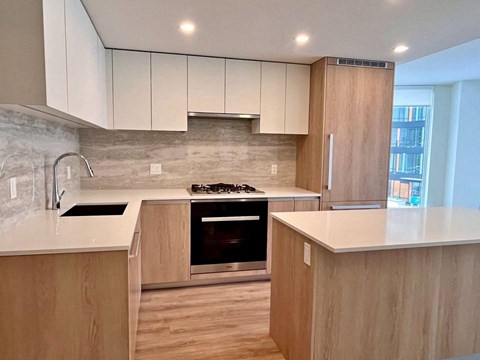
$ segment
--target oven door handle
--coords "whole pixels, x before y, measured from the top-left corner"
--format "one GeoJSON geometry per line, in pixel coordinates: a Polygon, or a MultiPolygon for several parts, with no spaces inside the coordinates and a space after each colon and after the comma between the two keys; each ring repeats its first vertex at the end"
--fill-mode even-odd
{"type": "Polygon", "coordinates": [[[227,217],[202,217],[201,220],[203,222],[220,222],[239,221],[258,221],[260,220],[260,216],[229,216],[227,217]]]}

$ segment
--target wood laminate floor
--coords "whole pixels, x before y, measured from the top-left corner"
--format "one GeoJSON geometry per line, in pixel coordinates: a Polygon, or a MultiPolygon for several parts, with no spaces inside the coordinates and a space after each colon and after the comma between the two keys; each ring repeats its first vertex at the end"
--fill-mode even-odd
{"type": "Polygon", "coordinates": [[[205,360],[256,359],[285,360],[269,335],[270,282],[252,282],[247,283],[148,291],[142,293],[136,349],[136,360],[164,360],[205,360]]]}

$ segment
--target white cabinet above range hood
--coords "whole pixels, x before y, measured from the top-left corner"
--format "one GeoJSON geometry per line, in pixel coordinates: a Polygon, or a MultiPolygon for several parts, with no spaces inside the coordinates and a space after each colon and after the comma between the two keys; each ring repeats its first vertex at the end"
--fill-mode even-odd
{"type": "Polygon", "coordinates": [[[188,108],[189,116],[235,118],[258,118],[260,113],[261,62],[206,57],[188,56],[188,108]],[[209,114],[209,116],[202,115],[202,113],[209,114]]]}
{"type": "Polygon", "coordinates": [[[249,119],[254,120],[252,129],[253,133],[287,134],[308,134],[309,101],[310,83],[310,65],[304,65],[240,60],[206,57],[188,56],[188,116],[198,118],[239,119],[249,119]]]}

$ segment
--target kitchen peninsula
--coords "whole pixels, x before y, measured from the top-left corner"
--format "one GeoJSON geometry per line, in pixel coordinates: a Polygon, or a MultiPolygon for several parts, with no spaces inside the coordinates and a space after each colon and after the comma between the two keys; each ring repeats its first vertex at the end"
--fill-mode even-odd
{"type": "MultiPolygon", "coordinates": [[[[65,195],[60,211],[40,210],[21,225],[1,235],[0,254],[0,359],[19,360],[37,358],[46,359],[79,359],[134,360],[141,286],[171,286],[173,281],[182,286],[212,282],[227,282],[231,279],[269,279],[268,270],[229,272],[227,277],[223,274],[190,274],[190,202],[201,200],[263,199],[267,207],[278,211],[282,208],[305,210],[310,207],[318,209],[319,194],[296,188],[264,188],[262,192],[193,194],[185,189],[115,190],[91,190],[65,195]],[[101,216],[63,216],[75,206],[127,205],[122,214],[105,214],[101,216]],[[184,274],[176,271],[184,269],[184,274]]],[[[265,229],[268,224],[265,213],[265,229]]]]}
{"type": "Polygon", "coordinates": [[[429,208],[297,213],[273,213],[273,255],[270,334],[287,359],[351,359],[364,360],[403,359],[443,359],[480,352],[480,212],[461,208],[429,208]],[[309,245],[312,250],[308,259],[309,245]]]}

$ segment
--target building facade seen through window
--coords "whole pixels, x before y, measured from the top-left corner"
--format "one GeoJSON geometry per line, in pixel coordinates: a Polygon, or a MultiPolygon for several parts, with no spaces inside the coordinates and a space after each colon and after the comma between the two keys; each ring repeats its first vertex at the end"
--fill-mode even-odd
{"type": "Polygon", "coordinates": [[[391,140],[391,149],[389,173],[389,184],[388,193],[389,207],[418,206],[422,204],[423,188],[422,184],[424,171],[425,141],[425,134],[426,124],[430,114],[430,106],[394,106],[391,140]]]}

